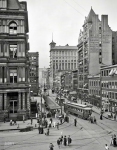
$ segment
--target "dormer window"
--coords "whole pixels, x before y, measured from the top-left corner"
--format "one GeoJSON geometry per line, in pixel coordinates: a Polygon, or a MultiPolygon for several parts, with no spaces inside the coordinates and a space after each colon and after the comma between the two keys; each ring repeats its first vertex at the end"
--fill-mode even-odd
{"type": "Polygon", "coordinates": [[[9,33],[12,34],[17,34],[17,24],[15,22],[11,22],[9,25],[9,33]]]}

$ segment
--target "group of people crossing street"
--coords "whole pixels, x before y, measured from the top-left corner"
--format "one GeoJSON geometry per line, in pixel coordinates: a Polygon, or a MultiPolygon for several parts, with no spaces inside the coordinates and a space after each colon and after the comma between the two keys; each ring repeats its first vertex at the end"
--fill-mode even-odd
{"type": "MultiPolygon", "coordinates": [[[[70,134],[67,138],[65,134],[64,138],[62,134],[61,137],[60,136],[57,140],[57,144],[59,149],[63,146],[61,145],[66,146],[70,146],[71,142],[72,144],[72,138],[71,140],[70,134]]],[[[49,149],[50,150],[54,150],[54,145],[51,143],[50,142],[49,149]]]]}

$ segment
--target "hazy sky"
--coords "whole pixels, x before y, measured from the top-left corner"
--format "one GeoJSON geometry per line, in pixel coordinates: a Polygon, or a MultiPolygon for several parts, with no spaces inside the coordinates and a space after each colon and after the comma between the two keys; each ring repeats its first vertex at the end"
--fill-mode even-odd
{"type": "Polygon", "coordinates": [[[23,1],[27,1],[28,8],[29,28],[29,33],[30,51],[35,52],[39,52],[39,64],[40,68],[47,67],[49,67],[49,63],[50,59],[49,54],[50,47],[49,44],[52,40],[52,32],[53,34],[53,41],[56,42],[56,45],[64,45],[68,44],[71,46],[76,46],[78,43],[78,38],[80,29],[82,29],[82,26],[84,22],[85,16],[87,16],[92,6],[92,7],[96,14],[98,14],[100,19],[102,14],[108,14],[109,26],[110,26],[112,30],[116,31],[117,29],[117,16],[116,18],[117,12],[117,0],[25,0],[23,1]]]}

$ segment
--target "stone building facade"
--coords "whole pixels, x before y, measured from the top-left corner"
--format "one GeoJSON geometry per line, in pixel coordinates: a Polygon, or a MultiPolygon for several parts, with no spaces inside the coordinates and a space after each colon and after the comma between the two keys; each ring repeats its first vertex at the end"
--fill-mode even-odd
{"type": "Polygon", "coordinates": [[[22,116],[28,117],[30,113],[30,108],[29,89],[29,67],[28,52],[29,48],[28,37],[27,32],[28,34],[28,22],[27,3],[25,2],[20,2],[17,0],[0,0],[0,116],[1,118],[5,116],[9,118],[17,118],[22,119],[22,116]]]}
{"type": "Polygon", "coordinates": [[[52,41],[50,44],[50,75],[52,78],[54,82],[55,74],[58,72],[62,72],[71,71],[77,68],[77,60],[78,62],[77,51],[78,50],[77,46],[69,46],[68,44],[65,46],[56,46],[56,43],[52,41]]]}

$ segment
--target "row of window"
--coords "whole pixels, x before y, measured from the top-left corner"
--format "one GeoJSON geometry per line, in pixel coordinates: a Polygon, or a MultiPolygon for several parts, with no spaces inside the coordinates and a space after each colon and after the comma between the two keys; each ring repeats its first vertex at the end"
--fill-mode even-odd
{"type": "Polygon", "coordinates": [[[23,43],[21,44],[0,44],[0,56],[5,57],[3,56],[13,58],[21,57],[25,57],[25,44],[23,43]]]}
{"type": "Polygon", "coordinates": [[[105,88],[113,89],[117,89],[117,81],[109,82],[111,81],[103,81],[102,83],[102,87],[105,88]]]}
{"type": "Polygon", "coordinates": [[[74,53],[74,51],[56,51],[54,52],[53,50],[52,54],[54,55],[58,54],[65,55],[63,54],[67,55],[65,54],[72,55],[76,55],[77,53],[77,49],[74,53]]]}
{"type": "Polygon", "coordinates": [[[60,70],[64,69],[63,70],[71,69],[73,69],[71,70],[76,69],[76,63],[72,64],[68,63],[69,64],[65,63],[60,64],[59,65],[57,64],[53,64],[53,69],[62,69],[60,70]]]}
{"type": "MultiPolygon", "coordinates": [[[[17,68],[11,69],[9,69],[9,82],[11,83],[15,83],[23,81],[24,83],[25,79],[25,69],[26,68],[22,67],[18,69],[17,68]]],[[[0,67],[0,83],[6,83],[8,79],[7,71],[8,73],[8,71],[6,67],[0,67]]]]}
{"type": "Polygon", "coordinates": [[[110,99],[117,99],[117,93],[116,92],[112,92],[102,91],[102,97],[110,99]]]}
{"type": "Polygon", "coordinates": [[[53,62],[62,62],[60,61],[65,62],[74,62],[72,61],[76,62],[76,60],[53,60],[53,62]]]}
{"type": "Polygon", "coordinates": [[[100,85],[100,81],[98,80],[90,80],[89,83],[90,86],[99,87],[100,85]]]}
{"type": "Polygon", "coordinates": [[[52,59],[77,59],[77,57],[73,57],[69,56],[70,57],[52,57],[52,59]]]}
{"type": "Polygon", "coordinates": [[[0,32],[9,33],[9,34],[13,34],[13,35],[21,32],[22,33],[26,32],[24,31],[24,25],[20,26],[20,29],[15,21],[12,21],[9,23],[8,27],[5,21],[4,22],[0,22],[0,24],[3,24],[5,22],[6,25],[3,26],[0,26],[0,32]],[[19,31],[21,31],[19,32],[19,31]]]}
{"type": "Polygon", "coordinates": [[[94,89],[90,89],[89,92],[89,94],[94,95],[100,95],[100,90],[94,89]]]}
{"type": "Polygon", "coordinates": [[[101,76],[109,76],[109,75],[111,71],[111,69],[105,69],[107,70],[102,70],[101,72],[101,76]]]}

